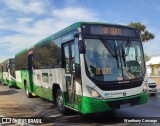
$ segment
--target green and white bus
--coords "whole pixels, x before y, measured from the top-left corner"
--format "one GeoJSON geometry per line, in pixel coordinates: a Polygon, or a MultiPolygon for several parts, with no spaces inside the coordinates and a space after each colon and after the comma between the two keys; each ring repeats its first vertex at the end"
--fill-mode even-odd
{"type": "Polygon", "coordinates": [[[3,76],[3,65],[4,64],[0,63],[0,82],[2,82],[3,76]]]}
{"type": "Polygon", "coordinates": [[[138,30],[134,28],[124,26],[101,23],[87,22],[78,22],[42,40],[30,47],[20,52],[15,56],[16,64],[16,78],[17,86],[25,90],[28,97],[35,95],[39,96],[54,102],[57,106],[58,110],[63,114],[66,114],[68,109],[72,109],[83,114],[102,112],[110,110],[125,108],[130,106],[143,104],[147,102],[148,98],[146,71],[143,49],[140,34],[138,30]]]}
{"type": "Polygon", "coordinates": [[[10,88],[11,87],[16,85],[15,72],[15,59],[13,58],[12,58],[5,60],[2,64],[1,62],[0,71],[0,75],[1,81],[3,84],[7,84],[10,88]]]}

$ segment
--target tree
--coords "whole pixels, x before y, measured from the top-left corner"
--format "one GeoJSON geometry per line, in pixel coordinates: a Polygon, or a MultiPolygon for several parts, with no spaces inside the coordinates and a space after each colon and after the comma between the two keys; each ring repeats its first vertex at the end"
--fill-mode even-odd
{"type": "Polygon", "coordinates": [[[146,62],[150,60],[152,58],[146,54],[144,54],[144,57],[146,62]]]}
{"type": "Polygon", "coordinates": [[[154,37],[154,34],[150,33],[146,28],[147,27],[139,22],[136,23],[132,22],[127,26],[133,27],[139,29],[141,34],[142,42],[145,43],[152,39],[154,39],[155,35],[154,37]]]}

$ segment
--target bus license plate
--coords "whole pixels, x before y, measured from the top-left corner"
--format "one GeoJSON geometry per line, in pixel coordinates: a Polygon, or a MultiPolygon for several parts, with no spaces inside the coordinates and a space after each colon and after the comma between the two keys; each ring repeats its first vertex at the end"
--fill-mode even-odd
{"type": "Polygon", "coordinates": [[[131,104],[129,103],[125,104],[120,105],[120,108],[126,108],[131,106],[131,104]]]}
{"type": "Polygon", "coordinates": [[[151,89],[151,91],[156,92],[157,92],[157,89],[151,89]]]}

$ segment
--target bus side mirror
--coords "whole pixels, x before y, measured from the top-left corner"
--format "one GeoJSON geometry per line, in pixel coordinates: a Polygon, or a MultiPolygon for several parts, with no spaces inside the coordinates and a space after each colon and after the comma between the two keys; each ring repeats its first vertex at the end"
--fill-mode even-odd
{"type": "Polygon", "coordinates": [[[76,32],[74,35],[75,38],[78,38],[80,34],[80,32],[76,32]]]}
{"type": "Polygon", "coordinates": [[[84,42],[81,40],[80,39],[78,44],[79,52],[80,53],[86,53],[86,49],[84,48],[86,48],[84,42]]]}
{"type": "Polygon", "coordinates": [[[79,53],[85,53],[86,52],[85,49],[85,45],[83,41],[82,40],[81,32],[76,32],[74,35],[75,39],[78,38],[79,39],[78,43],[79,53]]]}

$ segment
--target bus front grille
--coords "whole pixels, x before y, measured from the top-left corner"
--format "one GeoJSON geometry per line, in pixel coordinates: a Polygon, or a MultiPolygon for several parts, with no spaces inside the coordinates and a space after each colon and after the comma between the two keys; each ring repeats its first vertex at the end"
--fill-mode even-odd
{"type": "Polygon", "coordinates": [[[101,83],[97,83],[97,85],[100,89],[104,91],[117,90],[129,89],[139,87],[142,85],[143,81],[144,80],[140,80],[136,81],[130,81],[129,83],[125,83],[121,82],[123,83],[113,82],[101,83]]]}

